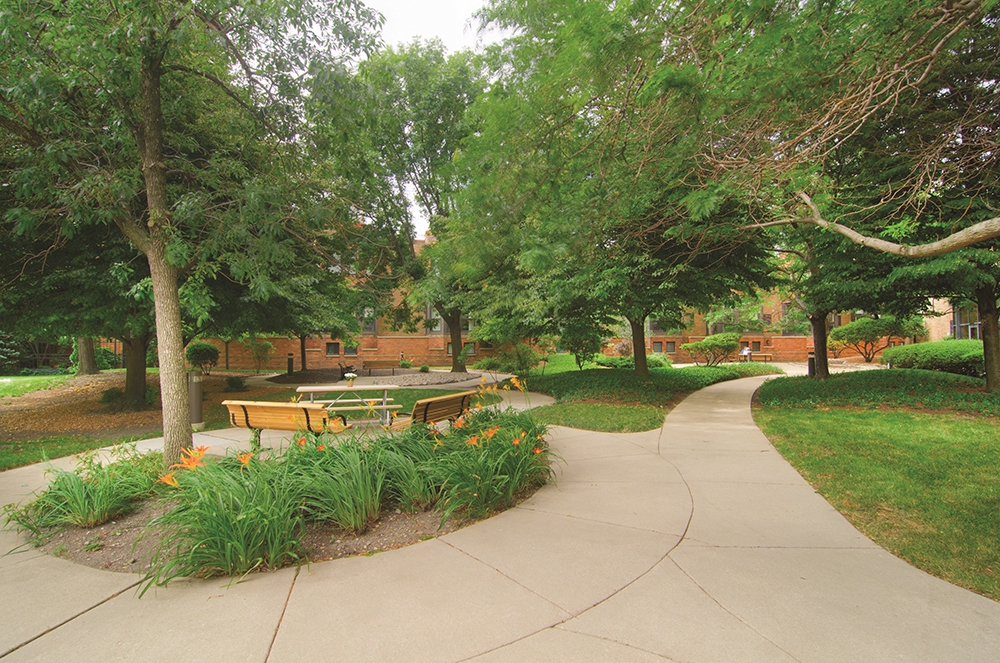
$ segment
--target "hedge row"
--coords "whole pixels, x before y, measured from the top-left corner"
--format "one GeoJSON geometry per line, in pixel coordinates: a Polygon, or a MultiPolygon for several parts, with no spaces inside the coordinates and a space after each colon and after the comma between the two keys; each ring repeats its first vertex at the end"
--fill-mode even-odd
{"type": "Polygon", "coordinates": [[[982,342],[977,340],[947,340],[942,341],[912,344],[886,349],[883,353],[881,362],[895,368],[913,368],[939,371],[976,377],[984,376],[985,368],[982,342]]]}

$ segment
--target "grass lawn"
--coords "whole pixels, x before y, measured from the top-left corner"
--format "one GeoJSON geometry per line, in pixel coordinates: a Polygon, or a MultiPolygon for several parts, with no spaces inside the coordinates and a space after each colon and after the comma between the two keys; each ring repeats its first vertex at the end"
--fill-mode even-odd
{"type": "Polygon", "coordinates": [[[834,506],[860,530],[889,551],[932,574],[1000,601],[1000,444],[1000,418],[943,412],[942,403],[955,405],[963,411],[986,409],[995,397],[982,391],[970,391],[976,384],[960,376],[894,369],[837,375],[826,384],[796,379],[778,380],[764,385],[758,394],[762,407],[755,410],[755,419],[780,452],[834,506]],[[942,393],[931,399],[923,386],[929,378],[942,393]],[[881,392],[883,409],[875,409],[872,395],[881,392]],[[935,412],[920,411],[928,400],[935,412]],[[885,404],[904,409],[887,410],[885,404]]]}
{"type": "Polygon", "coordinates": [[[577,370],[571,356],[561,355],[570,357],[567,363],[573,366],[572,370],[552,373],[547,368],[545,375],[533,375],[526,379],[528,390],[553,395],[559,402],[555,405],[537,408],[533,411],[540,421],[581,429],[614,432],[637,432],[659,428],[667,412],[685,396],[692,392],[718,382],[754,375],[776,374],[779,370],[764,364],[730,364],[723,367],[692,367],[681,369],[665,368],[651,369],[649,376],[638,376],[632,370],[618,369],[593,369],[577,370]]]}
{"type": "Polygon", "coordinates": [[[39,462],[47,458],[53,459],[115,444],[160,436],[162,432],[155,432],[150,434],[137,437],[122,437],[114,439],[103,439],[81,436],[62,435],[52,436],[26,441],[0,442],[0,471],[6,470],[39,462]]]}
{"type": "Polygon", "coordinates": [[[13,397],[40,390],[52,388],[67,380],[72,375],[43,375],[41,376],[10,376],[0,378],[0,397],[13,397]]]}

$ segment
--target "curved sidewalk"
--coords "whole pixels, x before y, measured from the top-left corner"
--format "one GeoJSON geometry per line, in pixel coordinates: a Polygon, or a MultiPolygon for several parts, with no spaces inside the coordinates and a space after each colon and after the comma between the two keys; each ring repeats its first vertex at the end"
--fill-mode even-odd
{"type": "MultiPolygon", "coordinates": [[[[197,662],[424,661],[817,661],[995,661],[1000,659],[1000,605],[920,572],[878,548],[847,523],[777,453],[751,421],[750,394],[763,380],[752,378],[715,385],[689,397],[670,414],[661,430],[629,435],[553,429],[553,444],[563,457],[558,480],[515,509],[449,535],[400,550],[250,576],[232,587],[221,579],[177,582],[137,600],[134,592],[135,576],[97,571],[31,552],[0,558],[0,661],[158,661],[175,657],[197,662]]],[[[0,502],[9,502],[33,488],[38,467],[0,473],[0,502]]],[[[242,431],[215,432],[219,444],[238,439],[242,431]]],[[[0,543],[10,548],[12,535],[3,534],[0,543]]]]}

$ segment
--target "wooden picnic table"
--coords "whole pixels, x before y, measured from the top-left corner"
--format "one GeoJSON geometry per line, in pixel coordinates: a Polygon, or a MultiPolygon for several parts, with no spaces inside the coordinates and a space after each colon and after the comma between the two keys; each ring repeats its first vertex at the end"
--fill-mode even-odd
{"type": "Polygon", "coordinates": [[[387,425],[391,422],[391,411],[399,409],[403,406],[391,404],[395,400],[389,397],[389,391],[402,388],[398,385],[357,385],[351,386],[339,385],[317,385],[301,386],[296,389],[297,393],[308,394],[310,403],[323,404],[330,413],[341,413],[347,411],[374,411],[378,412],[380,424],[387,425]],[[364,398],[359,392],[365,391],[382,391],[381,397],[374,397],[364,398]],[[332,399],[316,399],[317,394],[338,394],[332,399]]]}

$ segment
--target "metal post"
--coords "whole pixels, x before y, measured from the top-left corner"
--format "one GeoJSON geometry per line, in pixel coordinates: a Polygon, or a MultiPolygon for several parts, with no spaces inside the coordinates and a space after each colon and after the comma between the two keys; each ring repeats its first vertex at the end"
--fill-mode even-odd
{"type": "Polygon", "coordinates": [[[811,351],[808,353],[807,364],[807,374],[811,377],[815,377],[816,372],[815,359],[815,353],[811,351]]]}
{"type": "Polygon", "coordinates": [[[191,416],[191,423],[193,431],[199,431],[204,430],[205,426],[203,419],[203,402],[203,380],[202,371],[198,369],[193,369],[189,375],[189,401],[191,416]]]}
{"type": "Polygon", "coordinates": [[[287,358],[287,374],[292,375],[294,371],[294,353],[288,353],[287,358]]]}

